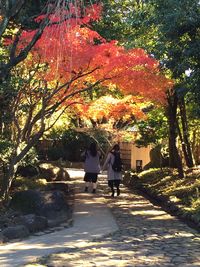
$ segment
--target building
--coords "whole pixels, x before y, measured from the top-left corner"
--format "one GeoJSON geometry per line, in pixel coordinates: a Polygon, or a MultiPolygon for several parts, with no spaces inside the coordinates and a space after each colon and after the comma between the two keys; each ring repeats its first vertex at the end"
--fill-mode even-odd
{"type": "Polygon", "coordinates": [[[130,168],[139,172],[140,171],[144,168],[144,166],[150,162],[150,154],[151,146],[149,145],[146,147],[137,147],[134,143],[126,142],[121,142],[120,145],[121,150],[121,154],[122,160],[126,169],[130,169],[130,168]]]}

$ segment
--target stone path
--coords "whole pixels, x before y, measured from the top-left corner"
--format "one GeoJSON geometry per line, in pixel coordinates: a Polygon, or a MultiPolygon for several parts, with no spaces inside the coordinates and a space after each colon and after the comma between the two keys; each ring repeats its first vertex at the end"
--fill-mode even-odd
{"type": "Polygon", "coordinates": [[[122,186],[122,192],[120,196],[113,199],[107,196],[110,194],[106,184],[105,177],[101,176],[100,181],[101,185],[98,194],[99,198],[104,197],[114,216],[118,225],[119,229],[113,233],[107,235],[102,238],[95,239],[84,244],[81,248],[75,244],[71,247],[67,249],[65,253],[55,254],[43,259],[39,263],[38,267],[42,267],[46,266],[51,267],[117,267],[139,267],[150,266],[155,267],[159,266],[166,267],[174,266],[183,267],[200,266],[200,236],[197,232],[175,218],[165,212],[160,208],[152,204],[146,199],[136,193],[130,192],[127,188],[122,186]]]}
{"type": "Polygon", "coordinates": [[[54,253],[63,251],[67,248],[73,247],[75,245],[81,247],[90,240],[101,237],[105,233],[109,233],[117,230],[118,228],[116,223],[104,200],[95,195],[91,199],[91,195],[83,193],[83,185],[81,185],[83,174],[83,172],[70,170],[70,174],[75,183],[75,197],[74,220],[73,227],[68,228],[62,227],[57,227],[57,231],[47,234],[43,232],[37,234],[27,239],[16,242],[10,243],[0,246],[0,267],[13,267],[18,266],[20,267],[29,262],[35,261],[37,258],[54,253]]]}
{"type": "MultiPolygon", "coordinates": [[[[118,229],[113,219],[113,226],[102,236],[104,229],[98,229],[98,235],[91,237],[87,232],[84,239],[80,238],[81,242],[68,242],[65,240],[62,247],[62,253],[55,253],[41,258],[34,263],[25,265],[27,267],[42,267],[46,266],[51,267],[106,267],[137,267],[150,266],[155,267],[160,266],[165,267],[176,266],[181,267],[200,266],[200,234],[175,218],[168,214],[158,207],[153,205],[147,200],[135,192],[130,192],[127,188],[122,186],[122,192],[120,196],[113,199],[107,196],[110,194],[106,186],[105,176],[101,176],[100,181],[101,185],[96,196],[92,194],[85,194],[85,200],[87,204],[92,203],[96,203],[96,207],[103,205],[96,223],[96,228],[98,228],[101,221],[107,220],[108,217],[103,215],[107,211],[106,206],[102,203],[106,202],[112,213],[117,223],[118,229]]],[[[92,221],[94,215],[90,210],[89,215],[92,221]]],[[[88,225],[88,231],[92,232],[90,225],[88,225]]],[[[84,210],[81,215],[82,216],[88,211],[84,210]]],[[[84,235],[84,232],[78,234],[84,235]]]]}

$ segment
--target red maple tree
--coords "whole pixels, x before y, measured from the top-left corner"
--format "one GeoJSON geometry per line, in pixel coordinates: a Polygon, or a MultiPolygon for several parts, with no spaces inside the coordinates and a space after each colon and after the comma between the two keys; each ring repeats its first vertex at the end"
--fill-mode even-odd
{"type": "MultiPolygon", "coordinates": [[[[78,19],[71,18],[67,20],[63,20],[65,14],[59,15],[62,13],[50,15],[50,22],[49,26],[45,28],[42,36],[38,41],[33,50],[31,60],[36,62],[39,61],[48,65],[48,69],[43,73],[40,72],[38,78],[46,80],[53,87],[56,82],[63,85],[70,83],[67,89],[67,92],[77,92],[85,88],[85,85],[95,83],[99,80],[105,86],[115,86],[121,90],[126,94],[140,95],[148,99],[163,102],[166,96],[165,92],[172,84],[172,82],[159,73],[159,63],[142,49],[131,49],[127,50],[123,47],[118,45],[116,41],[108,42],[89,27],[89,21],[99,19],[101,8],[99,5],[95,5],[87,9],[85,17],[78,19]]],[[[19,49],[24,46],[34,36],[34,31],[22,33],[19,49]]],[[[63,90],[59,90],[57,94],[59,98],[66,92],[66,87],[64,85],[63,90]]],[[[73,14],[73,5],[70,11],[73,14]]],[[[36,19],[42,19],[41,17],[36,19]]]]}
{"type": "MultiPolygon", "coordinates": [[[[159,73],[159,65],[157,61],[146,53],[143,49],[135,49],[127,50],[123,47],[118,45],[116,41],[108,42],[89,27],[89,21],[99,19],[100,15],[101,6],[95,4],[92,8],[88,8],[84,16],[77,18],[69,17],[65,10],[49,15],[49,25],[44,29],[41,37],[38,41],[25,61],[18,68],[22,70],[20,74],[26,82],[23,87],[19,87],[18,94],[12,103],[13,133],[14,150],[11,156],[6,185],[6,193],[11,185],[15,170],[20,161],[35,144],[44,133],[52,127],[62,113],[70,106],[78,102],[83,101],[83,92],[91,90],[100,85],[110,88],[117,88],[128,94],[139,95],[145,98],[158,101],[163,102],[165,98],[165,92],[171,85],[171,81],[167,79],[159,73]],[[49,120],[54,113],[58,113],[55,120],[49,120]]],[[[34,36],[34,31],[24,31],[20,38],[16,51],[20,54],[34,36]]],[[[109,112],[111,117],[115,118],[120,115],[124,117],[131,113],[128,107],[125,103],[117,103],[119,113],[114,110],[114,106],[109,112]]],[[[73,15],[73,6],[71,6],[71,12],[73,15]]],[[[41,16],[38,20],[43,19],[41,16]]]]}

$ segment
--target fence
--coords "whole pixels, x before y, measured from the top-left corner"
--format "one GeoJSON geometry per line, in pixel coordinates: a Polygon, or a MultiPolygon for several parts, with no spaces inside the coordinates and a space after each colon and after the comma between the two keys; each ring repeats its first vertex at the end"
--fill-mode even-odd
{"type": "Polygon", "coordinates": [[[120,144],[121,156],[123,164],[125,168],[126,169],[130,169],[131,167],[131,150],[132,144],[127,142],[123,142],[121,143],[120,144]]]}

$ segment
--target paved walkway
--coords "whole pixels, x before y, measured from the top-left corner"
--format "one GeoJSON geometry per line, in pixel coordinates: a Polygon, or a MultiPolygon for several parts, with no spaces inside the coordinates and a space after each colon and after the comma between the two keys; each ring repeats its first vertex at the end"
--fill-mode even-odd
{"type": "Polygon", "coordinates": [[[75,185],[78,187],[75,188],[76,196],[74,214],[74,222],[73,227],[65,229],[44,235],[31,237],[25,240],[0,246],[0,267],[11,267],[18,266],[20,267],[28,262],[33,262],[37,258],[54,253],[64,251],[67,247],[71,248],[75,244],[80,247],[81,247],[90,240],[101,237],[103,234],[107,234],[119,229],[110,211],[106,206],[105,201],[104,201],[96,195],[92,196],[89,194],[82,193],[83,189],[79,181],[83,179],[79,178],[83,177],[83,172],[70,170],[70,176],[76,181],[75,185]],[[77,177],[79,177],[78,181],[77,182],[77,177]]]}
{"type": "MultiPolygon", "coordinates": [[[[137,267],[150,266],[155,267],[160,266],[164,267],[173,266],[183,267],[200,266],[200,235],[194,230],[168,214],[158,207],[153,205],[147,200],[135,192],[130,192],[126,187],[122,187],[122,195],[113,199],[108,196],[109,194],[104,176],[100,176],[101,185],[96,196],[92,194],[86,194],[78,193],[77,196],[75,215],[75,224],[67,233],[60,231],[52,235],[47,235],[42,238],[30,239],[31,248],[27,246],[27,241],[23,242],[25,246],[21,253],[23,260],[20,265],[17,259],[18,248],[12,244],[5,246],[3,252],[0,248],[0,266],[22,266],[23,262],[31,260],[30,255],[37,250],[37,256],[45,255],[33,264],[27,264],[26,267],[42,267],[46,266],[51,267],[101,267],[137,267]],[[115,219],[114,220],[108,209],[110,209],[115,219]],[[47,240],[51,240],[48,246],[46,243],[47,240]],[[63,251],[60,253],[52,253],[56,251],[63,251]],[[14,254],[11,253],[14,249],[14,254]]],[[[17,245],[22,246],[21,242],[17,245]]]]}

